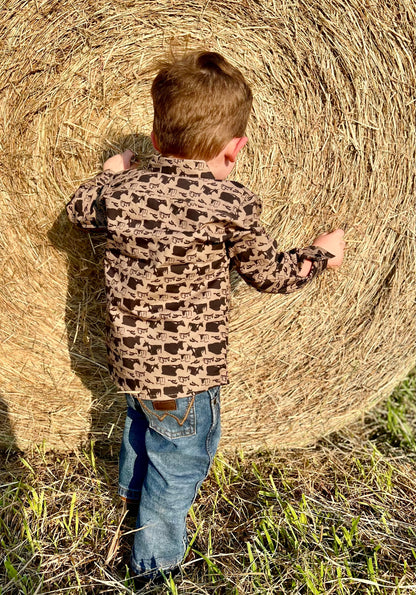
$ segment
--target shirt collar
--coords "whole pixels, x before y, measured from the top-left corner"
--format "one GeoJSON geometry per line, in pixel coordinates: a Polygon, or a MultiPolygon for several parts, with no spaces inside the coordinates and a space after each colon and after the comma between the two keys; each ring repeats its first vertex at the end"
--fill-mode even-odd
{"type": "Polygon", "coordinates": [[[162,173],[167,174],[182,175],[190,177],[195,177],[209,179],[215,179],[206,162],[202,160],[197,160],[183,159],[171,157],[165,157],[161,155],[154,155],[151,159],[148,165],[148,168],[153,171],[159,171],[162,173]]]}

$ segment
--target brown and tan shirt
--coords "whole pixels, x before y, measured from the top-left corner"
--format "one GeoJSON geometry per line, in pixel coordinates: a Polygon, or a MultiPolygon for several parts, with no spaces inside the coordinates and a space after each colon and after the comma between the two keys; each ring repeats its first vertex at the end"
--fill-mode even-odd
{"type": "Polygon", "coordinates": [[[107,170],[81,186],[67,205],[69,219],[86,230],[107,229],[105,268],[107,300],[108,352],[109,368],[114,380],[120,389],[146,399],[165,400],[191,395],[216,385],[228,383],[226,363],[229,299],[230,295],[229,266],[231,260],[243,278],[259,291],[288,293],[299,289],[325,268],[331,254],[313,246],[281,253],[274,240],[267,235],[260,223],[261,204],[257,197],[240,183],[216,180],[205,162],[155,156],[146,170],[132,169],[115,174],[107,170]],[[297,275],[304,258],[313,260],[311,271],[307,278],[297,275]]]}

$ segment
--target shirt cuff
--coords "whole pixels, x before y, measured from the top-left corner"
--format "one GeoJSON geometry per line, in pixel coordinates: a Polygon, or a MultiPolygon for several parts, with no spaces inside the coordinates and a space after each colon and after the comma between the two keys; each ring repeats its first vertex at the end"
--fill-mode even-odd
{"type": "Polygon", "coordinates": [[[312,264],[311,268],[308,274],[304,279],[311,279],[317,275],[323,272],[327,267],[328,259],[333,258],[335,255],[317,246],[312,245],[305,248],[300,251],[299,259],[301,263],[305,259],[311,260],[312,264]]]}

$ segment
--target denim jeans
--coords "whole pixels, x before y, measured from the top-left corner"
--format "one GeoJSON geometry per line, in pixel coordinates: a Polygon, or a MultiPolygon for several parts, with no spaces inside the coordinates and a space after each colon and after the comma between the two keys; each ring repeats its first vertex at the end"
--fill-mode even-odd
{"type": "Polygon", "coordinates": [[[162,411],[153,409],[152,401],[136,399],[130,395],[126,395],[128,406],[119,462],[119,493],[123,498],[139,501],[139,510],[136,523],[136,529],[130,562],[131,569],[134,573],[152,578],[160,574],[159,570],[168,571],[178,566],[184,557],[187,546],[186,525],[187,514],[212,463],[220,437],[220,387],[216,386],[190,397],[176,399],[176,410],[162,411]]]}

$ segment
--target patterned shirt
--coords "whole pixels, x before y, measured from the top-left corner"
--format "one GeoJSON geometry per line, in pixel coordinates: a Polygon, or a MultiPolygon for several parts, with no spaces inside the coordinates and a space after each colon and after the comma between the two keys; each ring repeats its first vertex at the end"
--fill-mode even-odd
{"type": "Polygon", "coordinates": [[[145,170],[132,169],[117,173],[105,171],[84,184],[77,190],[67,206],[69,219],[86,230],[107,229],[107,242],[104,266],[107,302],[107,341],[109,370],[118,388],[142,398],[163,401],[192,395],[213,386],[228,384],[226,361],[230,291],[229,270],[231,261],[245,280],[259,291],[278,293],[290,293],[302,287],[325,268],[331,254],[315,246],[280,253],[274,240],[267,235],[260,223],[261,204],[254,194],[238,182],[216,180],[205,162],[154,156],[145,170]],[[298,276],[298,272],[304,258],[312,259],[312,269],[307,277],[298,276]]]}

